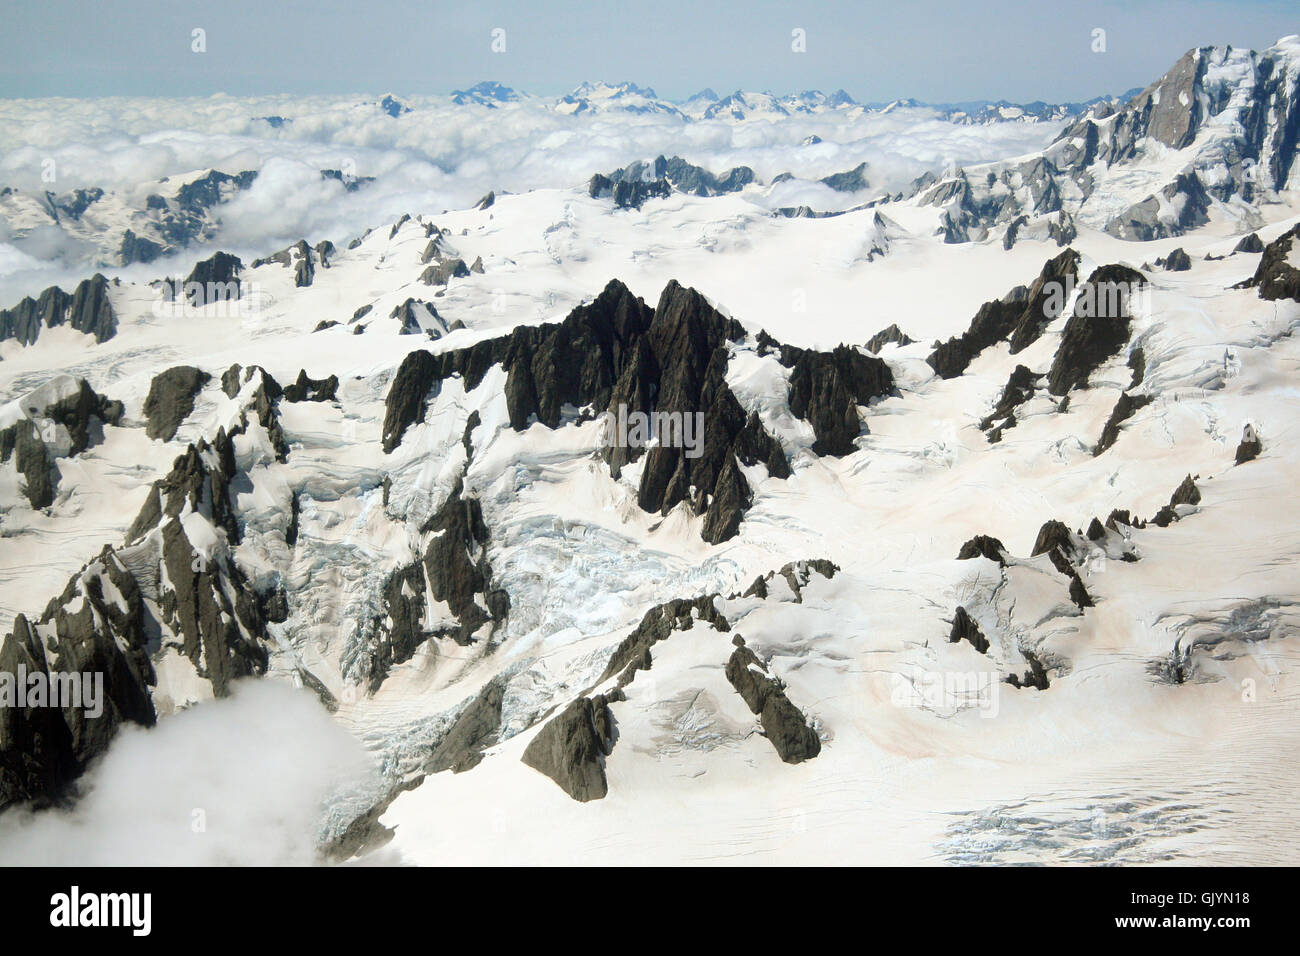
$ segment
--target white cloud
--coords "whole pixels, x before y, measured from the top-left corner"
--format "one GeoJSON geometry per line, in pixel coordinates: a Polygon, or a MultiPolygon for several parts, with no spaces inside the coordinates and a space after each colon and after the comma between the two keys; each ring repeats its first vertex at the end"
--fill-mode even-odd
{"type": "Polygon", "coordinates": [[[306,865],[315,861],[316,826],[324,802],[344,784],[365,778],[371,762],[361,745],[335,722],[311,693],[266,679],[240,682],[231,698],[208,702],[164,719],[155,728],[124,727],[102,759],[79,781],[83,794],[72,808],[38,812],[11,809],[0,817],[0,865],[306,865]]]}

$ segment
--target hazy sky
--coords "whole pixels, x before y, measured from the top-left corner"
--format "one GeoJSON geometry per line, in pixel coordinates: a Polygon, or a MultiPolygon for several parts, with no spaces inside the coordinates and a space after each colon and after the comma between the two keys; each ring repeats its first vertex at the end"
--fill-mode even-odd
{"type": "Polygon", "coordinates": [[[636,4],[571,0],[520,2],[414,0],[109,0],[0,0],[0,97],[296,93],[443,93],[489,78],[538,94],[561,94],[586,79],[631,80],[677,100],[709,85],[722,95],[736,88],[781,91],[844,88],[862,102],[909,96],[933,102],[986,98],[1076,100],[1148,84],[1189,47],[1212,44],[1259,48],[1300,29],[1300,5],[1294,0],[1101,0],[896,0],[888,3],[661,0],[636,4]],[[206,53],[192,52],[192,30],[206,30],[206,53]],[[806,53],[792,52],[792,30],[806,31],[806,53]],[[1105,29],[1106,53],[1092,52],[1094,28],[1105,29]],[[492,52],[492,30],[504,29],[505,52],[492,52]]]}

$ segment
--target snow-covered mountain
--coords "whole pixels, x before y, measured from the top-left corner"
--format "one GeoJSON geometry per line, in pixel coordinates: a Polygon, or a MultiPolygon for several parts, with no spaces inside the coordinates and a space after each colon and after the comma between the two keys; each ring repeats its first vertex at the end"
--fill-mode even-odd
{"type": "Polygon", "coordinates": [[[937,181],[920,181],[921,201],[944,207],[949,241],[979,240],[996,230],[1014,240],[1019,228],[1050,222],[1049,227],[1067,241],[1075,221],[1098,227],[1120,238],[1141,240],[1177,236],[1205,223],[1213,212],[1238,219],[1244,228],[1260,222],[1258,206],[1300,186],[1300,165],[1295,162],[1300,127],[1300,39],[1289,36],[1262,53],[1211,47],[1191,50],[1162,77],[1121,106],[1101,103],[1067,127],[1048,148],[1035,155],[959,169],[937,181]]]}
{"type": "MultiPolygon", "coordinates": [[[[566,181],[442,205],[442,171],[414,193],[384,193],[389,166],[331,165],[292,138],[326,114],[305,109],[273,135],[287,138],[246,182],[205,174],[95,195],[6,193],[0,267],[15,262],[50,281],[0,311],[0,675],[103,675],[101,709],[4,700],[0,710],[0,861],[37,847],[51,859],[97,860],[84,833],[110,819],[143,860],[497,862],[1295,862],[1297,829],[1281,793],[1294,786],[1300,535],[1293,479],[1300,462],[1300,205],[1296,191],[1296,39],[1260,53],[1197,49],[1126,105],[1096,104],[1049,143],[1063,117],[993,125],[1046,128],[1033,152],[928,175],[908,190],[824,115],[868,110],[838,96],[693,98],[704,112],[785,115],[786,139],[699,156],[652,138],[565,155],[566,181]],[[202,842],[160,838],[215,798],[228,756],[214,751],[196,787],[137,795],[130,782],[150,751],[185,753],[221,722],[262,726],[293,709],[247,690],[270,682],[307,701],[332,733],[364,745],[373,768],[343,776],[332,759],[302,772],[325,805],[299,813],[303,845],[250,846],[243,823],[280,782],[240,779],[239,814],[210,813],[202,842]],[[349,236],[327,229],[287,242],[273,206],[299,176],[334,204],[416,203],[349,236]],[[38,268],[30,240],[57,226],[111,263],[72,282],[38,268]],[[257,254],[199,247],[239,202],[255,202],[268,225],[257,254]],[[166,247],[166,260],[111,260],[125,229],[166,247]]],[[[684,123],[645,87],[585,85],[531,128],[528,103],[480,83],[462,109],[514,151],[525,129],[553,150],[591,121],[601,142],[626,114],[647,125],[684,123]]],[[[991,129],[900,105],[875,118],[959,152],[991,129]]],[[[396,117],[370,104],[347,116],[377,138],[435,108],[406,97],[396,117]]],[[[288,114],[241,103],[237,119],[288,114]]]]}

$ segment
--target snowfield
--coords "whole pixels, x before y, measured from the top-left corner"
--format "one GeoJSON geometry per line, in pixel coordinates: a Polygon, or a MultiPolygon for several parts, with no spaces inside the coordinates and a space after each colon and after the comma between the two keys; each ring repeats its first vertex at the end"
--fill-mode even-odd
{"type": "MultiPolygon", "coordinates": [[[[239,300],[174,309],[151,280],[187,273],[217,247],[192,248],[153,262],[81,268],[85,246],[37,262],[0,234],[4,305],[102,271],[117,329],[103,342],[64,323],[0,343],[0,427],[39,435],[54,470],[50,503],[38,506],[19,451],[0,464],[0,631],[11,654],[27,628],[53,653],[65,636],[41,613],[90,562],[118,560],[140,591],[155,729],[128,727],[89,764],[79,805],[0,814],[0,860],[96,858],[77,844],[78,823],[122,833],[120,854],[156,862],[551,863],[1062,863],[1297,864],[1300,836],[1290,808],[1300,794],[1300,500],[1300,301],[1240,287],[1271,253],[1233,251],[1253,231],[1266,248],[1300,226],[1300,194],[1280,187],[1249,207],[1215,198],[1205,223],[1166,238],[1131,242],[1104,231],[1107,217],[1159,189],[1228,133],[1216,127],[1181,152],[1156,147],[1132,170],[1116,166],[1075,209],[1076,234],[1063,244],[1038,233],[944,242],[946,206],[886,187],[842,196],[815,180],[868,159],[862,123],[881,123],[925,154],[892,154],[909,174],[1042,150],[1062,126],[1005,109],[993,152],[969,149],[977,128],[895,110],[757,114],[736,122],[664,114],[650,91],[596,86],[566,104],[469,106],[485,171],[393,189],[403,142],[367,111],[346,138],[340,105],[248,102],[204,105],[228,124],[182,155],[212,166],[215,149],[242,150],[270,187],[282,162],[317,171],[340,143],[387,163],[370,199],[327,183],[309,206],[286,186],[284,213],[240,207],[273,194],[245,192],[220,214],[241,263],[239,300]],[[729,455],[752,496],[734,535],[710,543],[708,516],[685,499],[661,513],[638,504],[653,469],[651,454],[611,469],[594,408],[565,403],[555,423],[513,420],[522,386],[509,358],[420,383],[414,416],[391,438],[413,353],[457,354],[594,307],[612,279],[653,310],[676,281],[741,328],[720,346],[721,381],[788,461],[789,477],[729,455]],[[944,379],[926,358],[1068,248],[1078,253],[1078,282],[1115,263],[1144,279],[1123,342],[1063,396],[1038,379],[996,442],[984,426],[1019,366],[1044,376],[1071,339],[1069,306],[1015,354],[1005,337],[978,351],[962,373],[944,379]],[[911,341],[878,349],[892,387],[849,408],[861,424],[847,454],[818,453],[821,424],[792,402],[801,369],[765,340],[818,354],[865,343],[893,324],[911,341]],[[192,807],[223,800],[238,812],[207,814],[209,839],[157,854],[172,825],[133,823],[129,767],[156,774],[161,753],[185,751],[184,727],[220,761],[261,766],[232,787],[163,788],[149,812],[188,834],[192,807]],[[587,177],[666,150],[717,172],[748,162],[760,180],[722,195],[671,194],[628,209],[586,187],[587,177]],[[228,693],[207,628],[198,654],[172,611],[187,594],[169,558],[168,516],[177,520],[230,643],[233,687],[270,681],[294,691],[228,693]],[[193,446],[202,446],[188,479],[234,469],[204,490],[144,524],[154,487],[193,446]],[[116,419],[94,418],[85,447],[51,408],[77,399],[79,380],[122,407],[116,419]],[[744,679],[793,705],[806,754],[786,760],[770,709],[749,706],[744,679]],[[269,723],[282,707],[321,772],[234,720],[240,706],[269,723]],[[161,437],[156,377],[180,365],[206,372],[161,437]],[[606,124],[646,124],[629,155],[566,145],[561,121],[598,140],[606,124]],[[677,599],[702,599],[644,645],[648,662],[620,653],[649,611],[677,599]],[[252,265],[301,237],[316,252],[310,284],[296,283],[295,257],[252,265]],[[826,155],[798,167],[777,147],[817,132],[826,155]],[[1095,453],[1121,395],[1140,400],[1108,449],[1095,453]],[[252,116],[296,110],[292,126],[247,140],[252,116]],[[242,733],[228,742],[201,714],[223,708],[242,733]],[[1234,461],[1247,425],[1262,441],[1257,458],[1234,461]],[[1050,520],[1063,522],[1064,543],[1034,553],[1050,520]],[[1186,271],[1154,265],[1179,249],[1191,259],[1186,271]],[[979,534],[1002,547],[957,558],[979,534]],[[774,211],[802,205],[837,215],[787,217],[774,211]],[[695,141],[669,143],[669,124],[685,124],[695,141]],[[427,555],[455,555],[446,581],[427,555]],[[952,638],[956,618],[986,641],[952,638]],[[552,141],[563,160],[537,174],[552,141]],[[1170,504],[1189,476],[1198,495],[1170,504]],[[595,699],[591,720],[566,709],[595,699]]],[[[0,159],[0,179],[31,151],[72,137],[39,129],[0,159]]],[[[90,568],[107,606],[127,613],[119,576],[90,568]]],[[[1212,59],[1207,87],[1235,82],[1245,55],[1212,59]]],[[[87,577],[63,604],[70,616],[95,605],[87,577]]],[[[0,129],[33,106],[6,103],[0,129]]],[[[120,221],[85,226],[89,246],[120,221]]],[[[164,118],[193,104],[155,104],[164,118]]],[[[1280,260],[1297,270],[1297,240],[1280,260]]]]}

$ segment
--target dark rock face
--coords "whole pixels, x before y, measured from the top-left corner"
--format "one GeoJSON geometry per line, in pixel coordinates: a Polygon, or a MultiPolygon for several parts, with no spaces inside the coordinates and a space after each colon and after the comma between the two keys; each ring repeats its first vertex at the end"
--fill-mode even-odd
{"type": "MultiPolygon", "coordinates": [[[[670,281],[653,312],[621,283],[613,280],[592,303],[578,307],[560,324],[518,327],[507,335],[435,355],[413,351],[400,365],[387,398],[383,438],[385,451],[395,450],[407,428],[422,419],[429,391],[451,375],[462,375],[466,390],[474,389],[491,366],[501,364],[506,372],[505,396],[512,428],[523,431],[534,421],[553,429],[562,426],[565,407],[672,415],[685,422],[703,414],[703,440],[695,450],[668,441],[650,448],[612,446],[604,453],[615,478],[624,465],[646,455],[637,501],[644,510],[664,513],[685,500],[704,519],[704,537],[714,544],[734,534],[753,494],[736,462],[748,466],[762,463],[775,477],[787,477],[790,469],[778,442],[768,434],[754,414],[747,415],[725,383],[728,342],[744,339],[743,327],[714,310],[700,294],[670,281]]],[[[893,382],[883,361],[858,354],[844,358],[846,385],[828,391],[835,396],[870,393],[872,382],[893,382]]],[[[836,371],[840,361],[822,353],[809,353],[804,365],[826,362],[836,371]]],[[[792,364],[803,350],[788,352],[792,364]]]]}
{"type": "Polygon", "coordinates": [[[1157,258],[1156,265],[1163,268],[1167,271],[1188,271],[1191,267],[1191,260],[1189,255],[1181,248],[1176,248],[1165,258],[1157,258]]]}
{"type": "Polygon", "coordinates": [[[404,302],[394,307],[389,317],[399,319],[401,323],[400,334],[427,334],[430,339],[440,338],[446,330],[445,322],[431,303],[408,297],[404,302]],[[425,316],[429,324],[421,323],[421,313],[425,316]]]}
{"type": "Polygon", "coordinates": [[[1055,569],[1070,580],[1069,597],[1081,610],[1094,605],[1078,573],[1077,567],[1086,558],[1089,548],[1083,536],[1073,534],[1061,521],[1051,520],[1043,525],[1036,540],[1031,556],[1047,554],[1055,569]]]}
{"type": "MultiPolygon", "coordinates": [[[[32,398],[25,399],[24,412],[45,420],[45,427],[61,425],[67,430],[70,443],[68,455],[78,455],[101,438],[103,424],[117,424],[123,412],[122,404],[97,394],[84,379],[79,379],[77,390],[72,394],[38,407],[31,404],[32,398]]],[[[0,431],[0,461],[6,462],[13,458],[18,472],[25,479],[24,491],[34,509],[46,508],[53,503],[59,475],[54,454],[47,445],[40,426],[32,418],[24,417],[0,431]]]]}
{"type": "Polygon", "coordinates": [[[399,445],[407,427],[423,419],[428,393],[435,383],[440,383],[443,378],[439,358],[426,351],[418,350],[408,354],[398,368],[386,398],[385,420],[382,433],[383,449],[385,453],[390,453],[399,445]]]}
{"type": "Polygon", "coordinates": [[[616,182],[601,174],[595,174],[588,183],[588,193],[593,198],[611,197],[617,208],[630,209],[639,209],[650,198],[666,198],[672,194],[672,187],[665,178],[649,182],[621,180],[616,182]]]}
{"type": "Polygon", "coordinates": [[[1099,456],[1111,447],[1119,437],[1121,425],[1153,400],[1150,395],[1133,395],[1125,391],[1119,397],[1105,425],[1101,436],[1093,452],[1094,456],[1099,456]]]}
{"type": "Polygon", "coordinates": [[[334,252],[333,244],[326,240],[320,243],[313,249],[305,239],[300,239],[297,243],[268,257],[255,260],[252,264],[252,268],[257,268],[274,262],[293,270],[295,277],[295,287],[301,288],[311,286],[315,275],[315,269],[318,262],[323,268],[329,268],[328,256],[334,252]]]}
{"type": "Polygon", "coordinates": [[[194,401],[199,391],[212,378],[209,374],[191,366],[177,366],[156,375],[152,381],[143,409],[147,419],[146,434],[152,439],[171,440],[182,422],[193,411],[194,401]]]}
{"type": "Polygon", "coordinates": [[[713,196],[738,191],[754,181],[754,172],[748,167],[735,167],[722,176],[718,176],[677,156],[667,158],[661,155],[651,163],[637,162],[606,175],[596,174],[589,183],[589,193],[594,199],[604,195],[612,195],[617,206],[637,208],[648,198],[665,198],[675,189],[698,196],[713,196]]]}
{"type": "Polygon", "coordinates": [[[1151,523],[1163,528],[1180,519],[1176,508],[1180,505],[1196,506],[1201,502],[1201,493],[1192,476],[1189,473],[1174,492],[1168,504],[1161,508],[1157,515],[1151,519],[1151,523]]]}
{"type": "Polygon", "coordinates": [[[1007,555],[1006,548],[1000,540],[994,537],[986,535],[977,535],[963,544],[957,556],[957,560],[967,560],[979,557],[984,557],[995,562],[1004,567],[1007,563],[1007,555]]]}
{"type": "Polygon", "coordinates": [[[825,177],[819,180],[823,184],[836,191],[843,192],[854,192],[869,188],[870,184],[866,177],[867,163],[863,162],[853,169],[825,177]]]}
{"type": "MultiPolygon", "coordinates": [[[[281,462],[288,452],[273,405],[282,392],[273,379],[257,366],[242,370],[246,381],[257,375],[260,379],[238,424],[229,436],[221,427],[211,444],[205,439],[188,446],[185,452],[176,458],[168,475],[154,483],[142,509],[126,536],[127,542],[137,541],[165,519],[178,517],[187,503],[192,511],[206,517],[214,526],[225,530],[230,542],[239,542],[241,531],[229,498],[229,487],[237,472],[232,438],[248,430],[250,410],[256,416],[253,420],[265,428],[281,462]]],[[[239,366],[235,366],[222,376],[238,395],[239,366]]]]}
{"type": "MultiPolygon", "coordinates": [[[[376,692],[390,673],[390,669],[411,659],[417,648],[430,636],[423,630],[425,583],[420,564],[415,562],[392,571],[385,580],[382,590],[382,611],[372,619],[370,638],[361,668],[371,693],[376,692]]],[[[344,659],[345,671],[358,671],[351,659],[344,659]]]]}
{"type": "Polygon", "coordinates": [[[1251,233],[1239,240],[1232,251],[1232,254],[1243,253],[1255,254],[1264,252],[1264,245],[1257,233],[1251,233]]]}
{"type": "Polygon", "coordinates": [[[149,239],[137,236],[132,230],[128,229],[124,232],[122,242],[119,248],[119,257],[123,266],[138,262],[143,263],[148,263],[153,261],[163,254],[164,250],[160,244],[149,239]]]}
{"type": "Polygon", "coordinates": [[[29,674],[43,671],[51,681],[75,674],[83,681],[80,700],[73,706],[0,706],[0,809],[15,802],[32,801],[39,807],[60,796],[91,760],[104,751],[118,728],[127,721],[149,726],[156,721],[149,688],[156,680],[149,656],[143,600],[133,577],[110,547],[73,577],[62,595],[52,599],[35,627],[22,613],[16,616],[13,630],[0,645],[0,671],[16,677],[20,666],[29,674]],[[98,709],[79,706],[95,694],[92,675],[103,675],[98,709]],[[36,632],[36,626],[44,632],[45,641],[36,632]]]}
{"type": "Polygon", "coordinates": [[[786,563],[779,571],[757,576],[748,589],[743,593],[742,597],[756,596],[765,599],[769,596],[769,583],[778,575],[784,579],[794,594],[794,603],[803,603],[802,589],[808,585],[814,573],[830,580],[842,569],[827,559],[809,559],[786,563]]]}
{"type": "Polygon", "coordinates": [[[12,434],[12,439],[7,434],[4,440],[6,445],[11,441],[16,468],[25,480],[24,492],[34,510],[48,507],[53,503],[57,484],[57,469],[34,423],[24,418],[5,431],[12,434]]]}
{"type": "Polygon", "coordinates": [[[1127,362],[1127,367],[1133,372],[1129,387],[1134,388],[1141,384],[1145,378],[1146,366],[1145,350],[1138,345],[1132,349],[1127,362]]]}
{"type": "Polygon", "coordinates": [[[1071,561],[1078,557],[1078,545],[1072,533],[1064,523],[1058,520],[1049,520],[1041,526],[1031,553],[1031,557],[1046,553],[1053,555],[1054,563],[1058,555],[1071,561]]]}
{"type": "Polygon", "coordinates": [[[101,273],[78,284],[71,296],[56,287],[47,288],[37,300],[26,297],[12,308],[0,311],[0,340],[14,338],[25,346],[36,342],[42,328],[51,328],[65,323],[76,330],[95,337],[97,343],[101,343],[116,335],[117,320],[108,295],[109,282],[101,273]]]}
{"type": "Polygon", "coordinates": [[[301,370],[295,382],[283,388],[283,400],[293,403],[305,401],[318,402],[330,402],[336,400],[339,382],[336,374],[321,380],[316,380],[307,376],[305,370],[301,370]]]}
{"type": "Polygon", "coordinates": [[[1047,381],[1048,391],[1055,396],[1065,395],[1071,388],[1086,386],[1089,375],[1108,359],[1117,354],[1129,338],[1131,321],[1131,296],[1147,283],[1140,273],[1121,265],[1108,265],[1097,268],[1080,288],[1071,317],[1067,321],[1047,381]]]}
{"type": "Polygon", "coordinates": [[[1268,244],[1263,251],[1263,256],[1253,276],[1237,287],[1242,288],[1257,288],[1260,298],[1271,301],[1282,299],[1300,300],[1300,270],[1293,266],[1287,261],[1295,241],[1300,235],[1300,225],[1297,225],[1268,244]]]}
{"type": "Polygon", "coordinates": [[[470,270],[461,258],[445,258],[430,266],[421,274],[420,280],[427,285],[447,286],[451,278],[466,278],[470,277],[470,270]]]}
{"type": "Polygon", "coordinates": [[[817,732],[809,725],[803,713],[788,699],[781,681],[770,676],[764,663],[738,638],[738,643],[726,666],[726,675],[751,711],[758,716],[765,734],[783,762],[794,764],[814,758],[820,753],[821,745],[817,732]]]}
{"type": "Polygon", "coordinates": [[[1048,690],[1050,683],[1046,668],[1041,660],[1031,652],[1022,649],[1021,652],[1029,668],[1023,675],[1011,674],[1005,678],[1005,682],[1016,688],[1032,688],[1040,690],[1048,690]]]}
{"type": "Polygon", "coordinates": [[[781,363],[792,370],[789,382],[788,400],[792,413],[810,422],[817,437],[811,449],[817,454],[841,457],[855,452],[855,441],[865,428],[857,408],[895,391],[894,379],[887,364],[882,360],[841,344],[829,353],[801,349],[793,346],[781,346],[778,353],[781,363]]]}
{"type": "Polygon", "coordinates": [[[491,587],[491,569],[486,556],[489,535],[478,499],[462,497],[462,489],[459,484],[422,531],[433,533],[423,559],[424,568],[434,600],[445,601],[461,624],[450,636],[463,646],[471,642],[474,634],[485,622],[503,619],[509,610],[509,598],[505,591],[491,587]],[[477,602],[482,595],[486,607],[477,602]]]}
{"type": "Polygon", "coordinates": [[[116,318],[108,298],[108,282],[102,274],[97,274],[92,278],[79,283],[72,296],[67,316],[67,322],[72,328],[95,337],[97,343],[102,343],[114,335],[117,328],[116,318]]]}
{"type": "Polygon", "coordinates": [[[429,540],[423,557],[388,574],[379,596],[379,610],[366,623],[362,639],[345,650],[341,663],[344,673],[360,679],[372,693],[379,689],[393,667],[408,661],[428,638],[449,637],[461,645],[469,645],[483,624],[503,622],[510,612],[509,594],[492,586],[492,570],[486,554],[489,537],[478,499],[464,496],[459,483],[436,513],[419,530],[429,540]],[[426,592],[437,602],[445,602],[457,622],[426,626],[426,592]]]}
{"type": "Polygon", "coordinates": [[[42,410],[44,416],[67,428],[71,439],[70,454],[77,454],[89,447],[94,441],[94,419],[98,419],[99,425],[118,424],[124,411],[122,403],[105,397],[94,391],[84,379],[79,379],[76,393],[48,405],[42,410]]]}
{"type": "Polygon", "coordinates": [[[482,751],[494,743],[500,728],[505,682],[500,677],[488,682],[461,712],[454,723],[439,743],[426,765],[426,773],[436,773],[448,770],[458,773],[474,768],[483,758],[482,751]]]}
{"type": "Polygon", "coordinates": [[[1242,439],[1237,448],[1234,456],[1235,464],[1239,465],[1253,460],[1263,451],[1262,442],[1253,426],[1247,425],[1244,430],[1242,439]]]}
{"type": "Polygon", "coordinates": [[[926,360],[941,378],[950,379],[963,373],[976,356],[999,341],[1010,341],[1012,354],[1017,353],[1035,341],[1064,305],[1064,290],[1072,287],[1077,278],[1078,253],[1070,248],[1047,262],[1030,288],[1016,287],[1000,300],[993,300],[981,306],[966,332],[939,345],[926,360]]]}
{"type": "Polygon", "coordinates": [[[1146,241],[1180,235],[1207,223],[1211,199],[1198,176],[1192,172],[1184,172],[1162,189],[1158,195],[1152,195],[1133,205],[1109,222],[1105,228],[1107,233],[1121,239],[1133,241],[1146,241]],[[1179,209],[1178,217],[1172,222],[1163,221],[1159,216],[1159,211],[1172,205],[1179,209]]]}
{"type": "Polygon", "coordinates": [[[190,542],[179,520],[172,518],[162,526],[162,563],[170,585],[159,603],[162,622],[182,640],[182,651],[191,661],[200,675],[210,680],[215,696],[226,696],[231,682],[237,678],[264,673],[268,662],[265,627],[256,593],[233,561],[223,554],[210,561],[202,558],[190,542]]]}
{"type": "Polygon", "coordinates": [[[239,277],[243,270],[242,261],[236,256],[220,251],[208,259],[198,262],[185,280],[182,288],[173,288],[173,297],[184,294],[193,306],[201,306],[207,303],[240,298],[241,290],[239,277]]]}
{"type": "Polygon", "coordinates": [[[867,342],[866,349],[873,354],[878,354],[885,345],[892,343],[900,346],[911,345],[914,341],[901,330],[897,324],[893,324],[877,333],[867,342]]]}
{"type": "Polygon", "coordinates": [[[599,695],[593,698],[578,697],[541,729],[524,751],[521,762],[549,777],[571,797],[581,802],[602,798],[609,792],[604,767],[604,759],[612,750],[616,734],[613,717],[609,708],[610,697],[599,695]]]}
{"type": "Polygon", "coordinates": [[[1020,405],[1032,398],[1036,387],[1042,376],[1034,374],[1030,369],[1023,365],[1017,365],[1011,374],[998,402],[992,412],[982,420],[979,427],[989,433],[988,439],[991,444],[1000,440],[1005,430],[1014,427],[1017,422],[1015,411],[1020,405]]]}
{"type": "Polygon", "coordinates": [[[955,612],[952,627],[949,634],[949,643],[956,643],[964,639],[969,643],[980,653],[986,653],[990,646],[989,642],[973,619],[969,615],[964,606],[959,606],[955,612]]]}
{"type": "Polygon", "coordinates": [[[709,624],[720,632],[730,631],[730,623],[714,606],[716,595],[711,594],[689,599],[675,599],[656,606],[647,611],[638,625],[614,650],[598,684],[617,674],[620,687],[626,686],[633,678],[636,671],[649,669],[652,661],[649,649],[676,631],[691,630],[696,620],[709,624]]]}
{"type": "Polygon", "coordinates": [[[1078,276],[1079,254],[1072,249],[1067,249],[1056,257],[1048,261],[1029,291],[1026,304],[1009,338],[1011,354],[1016,354],[1035,342],[1050,323],[1060,315],[1065,305],[1063,292],[1074,284],[1078,276]]]}

